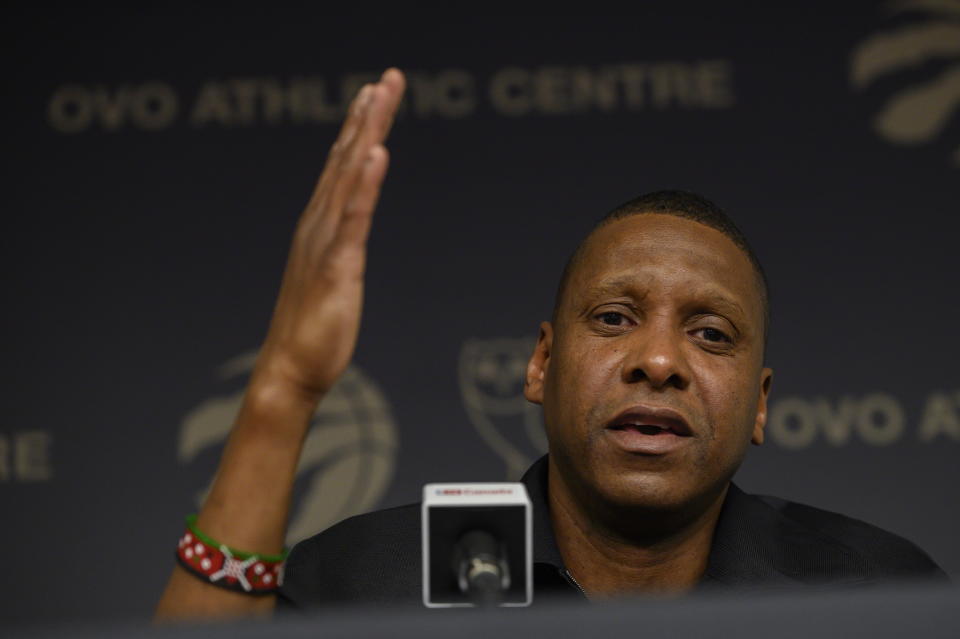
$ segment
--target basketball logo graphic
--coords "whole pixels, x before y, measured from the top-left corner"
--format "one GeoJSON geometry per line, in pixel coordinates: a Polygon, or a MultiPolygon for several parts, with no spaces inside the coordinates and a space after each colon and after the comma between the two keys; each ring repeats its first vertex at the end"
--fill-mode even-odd
{"type": "MultiPolygon", "coordinates": [[[[853,87],[861,91],[879,82],[899,82],[899,88],[886,99],[873,121],[874,128],[883,138],[895,144],[918,145],[935,141],[945,130],[960,108],[960,0],[900,0],[885,4],[889,14],[902,19],[902,23],[867,38],[855,48],[850,61],[850,80],[853,87]]],[[[951,150],[953,163],[960,168],[960,145],[951,150]]]]}
{"type": "Polygon", "coordinates": [[[505,464],[505,479],[517,480],[535,459],[547,451],[547,444],[542,422],[542,412],[539,406],[530,403],[523,396],[524,380],[527,362],[535,344],[534,340],[526,338],[505,338],[477,339],[466,340],[461,350],[459,365],[459,383],[466,412],[472,424],[486,444],[501,457],[505,464]]]}
{"type": "MultiPolygon", "coordinates": [[[[287,538],[288,545],[314,534],[347,517],[376,508],[393,475],[397,446],[396,425],[388,402],[376,383],[352,364],[322,401],[314,414],[297,470],[297,483],[306,482],[305,489],[296,491],[287,538]]],[[[203,451],[224,443],[242,402],[243,394],[242,390],[233,394],[210,398],[191,410],[182,420],[178,444],[178,462],[186,464],[193,460],[203,451]]],[[[219,368],[223,380],[244,381],[252,370],[257,355],[254,351],[232,359],[219,368]]],[[[197,503],[201,505],[209,487],[198,494],[197,503]]]]}

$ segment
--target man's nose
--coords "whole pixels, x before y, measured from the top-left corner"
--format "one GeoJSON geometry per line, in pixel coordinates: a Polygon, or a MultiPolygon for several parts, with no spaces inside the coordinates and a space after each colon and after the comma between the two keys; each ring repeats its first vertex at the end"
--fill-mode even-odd
{"type": "Polygon", "coordinates": [[[672,387],[682,390],[688,386],[691,377],[683,349],[684,335],[666,322],[653,321],[639,327],[630,334],[628,350],[623,362],[623,378],[626,383],[636,383],[645,381],[656,389],[672,387]]]}

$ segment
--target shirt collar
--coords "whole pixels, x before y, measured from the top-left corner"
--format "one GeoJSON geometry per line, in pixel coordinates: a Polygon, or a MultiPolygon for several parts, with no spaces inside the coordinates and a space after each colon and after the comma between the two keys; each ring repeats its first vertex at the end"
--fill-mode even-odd
{"type": "Polygon", "coordinates": [[[548,497],[548,458],[545,454],[533,464],[526,472],[521,479],[526,488],[533,507],[532,519],[533,523],[533,562],[549,564],[558,568],[564,568],[563,560],[557,544],[550,516],[548,497]]]}

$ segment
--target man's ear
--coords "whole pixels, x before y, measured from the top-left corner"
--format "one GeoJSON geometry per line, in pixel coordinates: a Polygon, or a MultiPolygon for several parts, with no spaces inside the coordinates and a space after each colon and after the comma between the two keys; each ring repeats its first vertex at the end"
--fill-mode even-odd
{"type": "Polygon", "coordinates": [[[751,440],[754,445],[761,445],[764,440],[764,429],[767,421],[768,409],[768,397],[772,383],[773,371],[769,368],[763,368],[760,377],[760,389],[756,417],[751,440]]]}
{"type": "Polygon", "coordinates": [[[540,332],[535,349],[528,362],[525,379],[524,390],[524,395],[527,400],[536,404],[543,404],[545,380],[549,366],[552,349],[553,331],[552,325],[545,321],[540,324],[540,332]]]}

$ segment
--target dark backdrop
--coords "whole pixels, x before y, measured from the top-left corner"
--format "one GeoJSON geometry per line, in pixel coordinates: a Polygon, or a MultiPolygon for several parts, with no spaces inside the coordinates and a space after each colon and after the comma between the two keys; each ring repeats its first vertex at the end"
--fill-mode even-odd
{"type": "Polygon", "coordinates": [[[2,618],[18,621],[148,615],[165,581],[183,520],[210,479],[252,356],[267,325],[292,228],[319,171],[343,106],[362,79],[394,64],[410,72],[411,91],[390,143],[393,161],[372,236],[366,309],[354,368],[320,408],[299,476],[292,537],[308,534],[355,512],[416,500],[426,481],[497,480],[515,476],[543,447],[538,412],[519,399],[520,373],[565,258],[590,224],[615,204],[652,189],[683,188],[699,191],[728,209],[754,243],[772,282],[774,313],[769,359],[776,372],[767,445],[752,451],[737,480],[746,490],[780,495],[865,519],[915,540],[952,574],[959,574],[960,376],[957,372],[957,206],[960,181],[960,2],[738,4],[662,2],[631,16],[336,17],[302,11],[117,13],[109,10],[13,11],[2,27],[8,50],[4,97],[4,398],[0,459],[5,576],[0,587],[2,618]]]}

